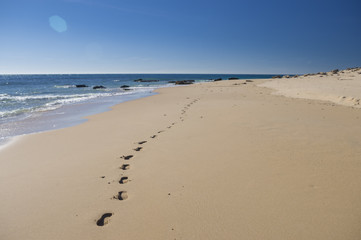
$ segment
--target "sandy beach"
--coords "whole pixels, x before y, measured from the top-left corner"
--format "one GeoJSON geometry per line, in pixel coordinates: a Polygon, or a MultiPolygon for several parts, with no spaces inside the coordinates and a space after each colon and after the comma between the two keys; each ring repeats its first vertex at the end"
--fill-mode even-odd
{"type": "Polygon", "coordinates": [[[110,111],[88,117],[89,121],[73,127],[20,137],[0,151],[0,240],[87,239],[127,239],[131,240],[154,239],[292,239],[303,240],[360,239],[361,213],[361,111],[358,104],[361,91],[361,70],[350,72],[266,80],[234,80],[203,83],[186,86],[158,89],[156,95],[119,104],[110,111]]]}

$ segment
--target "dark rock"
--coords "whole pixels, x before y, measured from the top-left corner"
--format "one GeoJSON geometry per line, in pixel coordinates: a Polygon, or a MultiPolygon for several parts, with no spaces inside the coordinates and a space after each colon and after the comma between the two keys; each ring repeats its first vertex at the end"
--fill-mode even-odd
{"type": "Polygon", "coordinates": [[[134,80],[134,82],[159,82],[159,80],[150,80],[136,79],[138,80],[134,80]]]}
{"type": "Polygon", "coordinates": [[[240,78],[235,77],[231,77],[227,79],[230,80],[236,80],[240,78]]]}
{"type": "Polygon", "coordinates": [[[273,76],[272,79],[281,78],[283,77],[280,75],[275,75],[277,76],[273,76]]]}
{"type": "Polygon", "coordinates": [[[101,86],[94,86],[93,89],[105,89],[106,87],[99,85],[101,86]]]}
{"type": "Polygon", "coordinates": [[[216,78],[218,79],[214,79],[213,81],[222,81],[222,78],[216,78]]]}
{"type": "Polygon", "coordinates": [[[77,88],[84,88],[89,86],[82,84],[76,85],[77,88]]]}
{"type": "Polygon", "coordinates": [[[129,88],[131,86],[125,85],[123,85],[119,88],[129,88]]]}
{"type": "Polygon", "coordinates": [[[183,80],[179,81],[176,81],[175,84],[178,85],[185,85],[192,84],[196,81],[194,80],[183,80]]]}
{"type": "Polygon", "coordinates": [[[124,91],[128,91],[133,90],[128,88],[123,88],[124,91]]]}
{"type": "Polygon", "coordinates": [[[340,71],[337,69],[335,69],[331,71],[332,74],[336,74],[340,71]]]}
{"type": "Polygon", "coordinates": [[[168,83],[176,83],[176,81],[168,81],[168,83]]]}

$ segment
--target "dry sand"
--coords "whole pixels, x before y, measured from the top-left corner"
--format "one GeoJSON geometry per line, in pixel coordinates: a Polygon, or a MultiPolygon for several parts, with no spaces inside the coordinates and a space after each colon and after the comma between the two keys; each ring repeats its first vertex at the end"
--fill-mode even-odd
{"type": "Polygon", "coordinates": [[[361,68],[353,68],[351,69],[332,72],[313,74],[308,74],[295,78],[285,78],[269,81],[261,85],[262,86],[271,88],[277,90],[276,93],[280,95],[297,98],[311,99],[327,101],[342,105],[361,108],[361,68]]]}
{"type": "Polygon", "coordinates": [[[128,239],[132,240],[153,239],[326,239],[361,239],[361,113],[360,109],[336,105],[328,102],[303,99],[294,99],[272,94],[272,90],[256,86],[267,80],[248,82],[233,80],[157,90],[161,94],[117,105],[112,111],[89,117],[90,121],[74,127],[22,137],[0,152],[0,240],[85,239],[128,239]],[[122,177],[129,177],[123,184],[118,183],[122,177]],[[122,164],[129,164],[129,169],[121,169],[122,164]]]}

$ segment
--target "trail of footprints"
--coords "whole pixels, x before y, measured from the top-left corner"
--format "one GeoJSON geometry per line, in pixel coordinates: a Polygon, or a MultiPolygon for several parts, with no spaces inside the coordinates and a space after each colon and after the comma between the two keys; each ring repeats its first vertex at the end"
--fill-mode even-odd
{"type": "MultiPolygon", "coordinates": [[[[109,223],[109,219],[114,215],[114,213],[108,212],[103,214],[102,214],[100,218],[96,221],[96,225],[99,226],[104,226],[109,223]]],[[[195,99],[184,107],[181,111],[180,121],[181,119],[182,123],[185,119],[183,115],[185,115],[191,106],[195,103],[201,99],[198,98],[196,99],[195,99]]],[[[127,199],[128,199],[128,195],[127,191],[119,191],[112,199],[123,201],[127,199]]],[[[133,149],[133,151],[138,152],[142,150],[144,148],[139,145],[147,144],[145,143],[149,142],[144,140],[136,143],[134,143],[138,145],[137,147],[133,149]]],[[[119,181],[119,184],[123,185],[129,182],[130,180],[128,176],[122,176],[119,181]]],[[[130,169],[130,164],[127,163],[123,163],[119,168],[123,171],[130,169]]],[[[124,155],[120,157],[122,159],[126,161],[128,161],[134,157],[136,157],[132,154],[128,155],[124,155]]],[[[174,122],[170,124],[172,125],[167,126],[168,130],[178,123],[174,122]]],[[[154,139],[159,135],[153,135],[149,138],[154,139]]],[[[166,131],[165,130],[161,130],[156,133],[160,134],[166,131]]],[[[105,178],[105,176],[101,176],[101,178],[105,178]]],[[[189,97],[186,98],[189,99],[189,97]]]]}

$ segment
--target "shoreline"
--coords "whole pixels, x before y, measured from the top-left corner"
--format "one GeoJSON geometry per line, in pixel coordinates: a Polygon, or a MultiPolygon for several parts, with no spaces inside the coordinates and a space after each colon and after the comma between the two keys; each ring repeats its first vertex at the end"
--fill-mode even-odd
{"type": "Polygon", "coordinates": [[[87,121],[87,117],[104,112],[110,111],[112,107],[125,102],[147,97],[156,94],[154,91],[147,93],[137,93],[124,96],[114,96],[101,99],[101,102],[87,102],[65,105],[62,106],[56,109],[43,112],[38,116],[32,116],[23,120],[18,120],[14,122],[7,122],[0,124],[5,128],[11,128],[13,124],[17,128],[12,129],[12,133],[7,136],[3,136],[0,140],[0,150],[1,152],[1,147],[5,145],[14,138],[28,135],[66,128],[81,124],[87,121]],[[111,99],[112,99],[120,98],[116,101],[111,99]]]}
{"type": "Polygon", "coordinates": [[[248,78],[271,77],[271,75],[220,74],[157,74],[86,74],[80,75],[68,74],[62,75],[55,74],[51,75],[16,75],[8,76],[0,75],[0,84],[4,84],[3,92],[0,96],[0,104],[3,108],[0,112],[0,142],[5,142],[8,137],[49,130],[57,129],[74,125],[82,121],[84,117],[104,111],[109,107],[124,101],[129,100],[151,94],[151,90],[156,88],[173,86],[178,81],[183,81],[186,79],[193,79],[197,82],[209,81],[209,79],[237,77],[240,78],[250,77],[248,78]],[[95,86],[100,86],[105,88],[100,90],[91,90],[95,86]],[[18,84],[25,86],[23,88],[17,89],[18,84]],[[28,86],[27,82],[33,82],[33,84],[28,86]],[[131,87],[124,90],[124,86],[131,87]]]}
{"type": "Polygon", "coordinates": [[[249,82],[242,80],[230,80],[170,88],[156,89],[159,94],[122,103],[112,107],[110,111],[90,116],[87,122],[73,127],[25,136],[0,152],[0,186],[3,204],[0,208],[0,237],[6,239],[117,239],[120,235],[128,239],[197,239],[201,238],[214,239],[359,239],[358,231],[361,218],[359,201],[361,193],[355,191],[360,185],[358,174],[361,169],[359,144],[361,144],[360,111],[349,108],[315,100],[296,99],[273,95],[273,90],[256,86],[268,80],[256,80],[249,82]],[[104,226],[96,226],[105,213],[111,213],[110,217],[104,217],[104,226]],[[128,177],[128,182],[122,185],[118,182],[124,177],[128,177]],[[129,164],[130,168],[126,170],[119,169],[124,164],[129,164]],[[120,200],[119,193],[125,191],[127,196],[120,200]]]}

